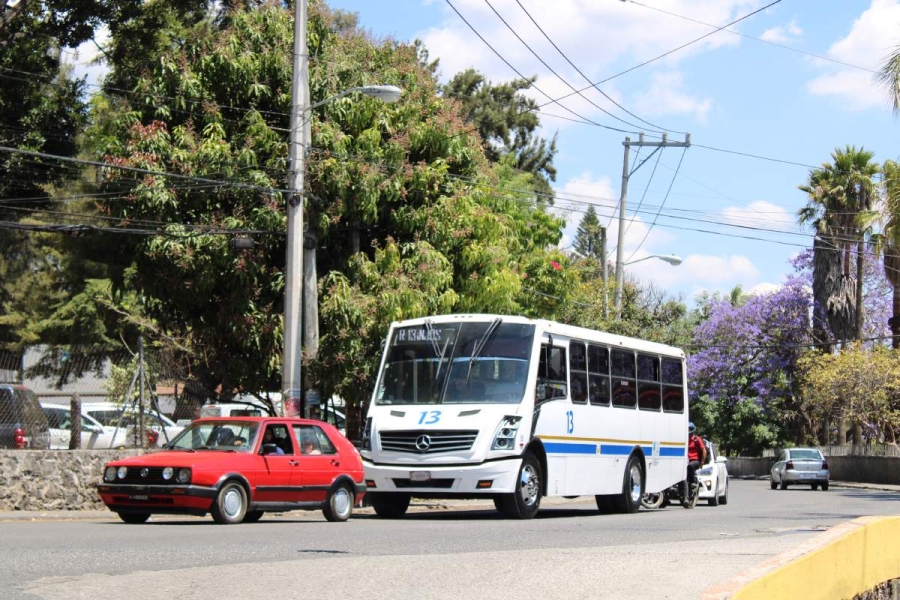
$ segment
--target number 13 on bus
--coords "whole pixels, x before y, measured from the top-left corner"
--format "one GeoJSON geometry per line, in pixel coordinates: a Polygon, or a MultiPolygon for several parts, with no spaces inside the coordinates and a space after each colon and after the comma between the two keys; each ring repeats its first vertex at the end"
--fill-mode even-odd
{"type": "Polygon", "coordinates": [[[498,511],[508,518],[528,519],[537,514],[543,496],[595,496],[599,511],[636,512],[643,494],[659,492],[685,478],[688,418],[684,352],[669,346],[558,323],[515,316],[462,314],[429,317],[393,323],[389,330],[377,380],[364,427],[361,447],[369,500],[379,516],[396,518],[405,514],[412,496],[423,498],[491,498],[498,511]]]}

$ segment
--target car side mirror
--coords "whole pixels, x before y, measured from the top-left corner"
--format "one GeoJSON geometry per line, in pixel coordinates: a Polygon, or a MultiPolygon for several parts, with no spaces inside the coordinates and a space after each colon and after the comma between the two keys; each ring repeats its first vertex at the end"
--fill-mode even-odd
{"type": "Polygon", "coordinates": [[[727,462],[727,458],[723,456],[719,455],[721,456],[717,456],[716,461],[716,463],[721,463],[723,464],[727,462]]]}

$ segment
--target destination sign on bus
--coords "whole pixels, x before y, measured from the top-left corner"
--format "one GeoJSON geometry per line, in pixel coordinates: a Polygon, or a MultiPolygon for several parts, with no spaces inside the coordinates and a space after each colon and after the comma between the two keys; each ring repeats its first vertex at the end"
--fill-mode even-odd
{"type": "Polygon", "coordinates": [[[408,328],[397,329],[394,336],[393,345],[400,345],[430,343],[437,342],[442,344],[448,341],[452,342],[456,333],[456,329],[433,327],[429,328],[423,327],[412,327],[408,328]]]}

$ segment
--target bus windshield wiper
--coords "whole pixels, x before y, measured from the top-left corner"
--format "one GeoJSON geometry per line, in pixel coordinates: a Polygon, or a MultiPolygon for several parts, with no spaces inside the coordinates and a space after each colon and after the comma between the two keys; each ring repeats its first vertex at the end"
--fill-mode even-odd
{"type": "Polygon", "coordinates": [[[469,360],[466,382],[468,384],[473,366],[475,361],[483,350],[494,333],[502,322],[502,319],[498,317],[490,324],[482,336],[476,343],[473,349],[472,354],[469,360]]]}
{"type": "Polygon", "coordinates": [[[428,337],[431,342],[433,350],[436,356],[438,356],[438,366],[433,380],[437,381],[442,370],[443,360],[450,340],[449,336],[444,345],[442,350],[438,343],[434,338],[433,331],[433,326],[430,319],[426,319],[425,322],[426,331],[429,333],[428,337]]]}

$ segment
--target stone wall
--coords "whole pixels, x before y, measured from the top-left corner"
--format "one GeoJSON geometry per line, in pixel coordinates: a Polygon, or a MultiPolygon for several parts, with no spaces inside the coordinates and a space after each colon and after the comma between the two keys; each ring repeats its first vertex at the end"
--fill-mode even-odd
{"type": "Polygon", "coordinates": [[[0,450],[0,511],[27,510],[84,510],[105,508],[96,492],[96,486],[100,481],[105,464],[114,459],[141,454],[141,450],[55,450],[43,451],[21,450],[0,450]]]}

